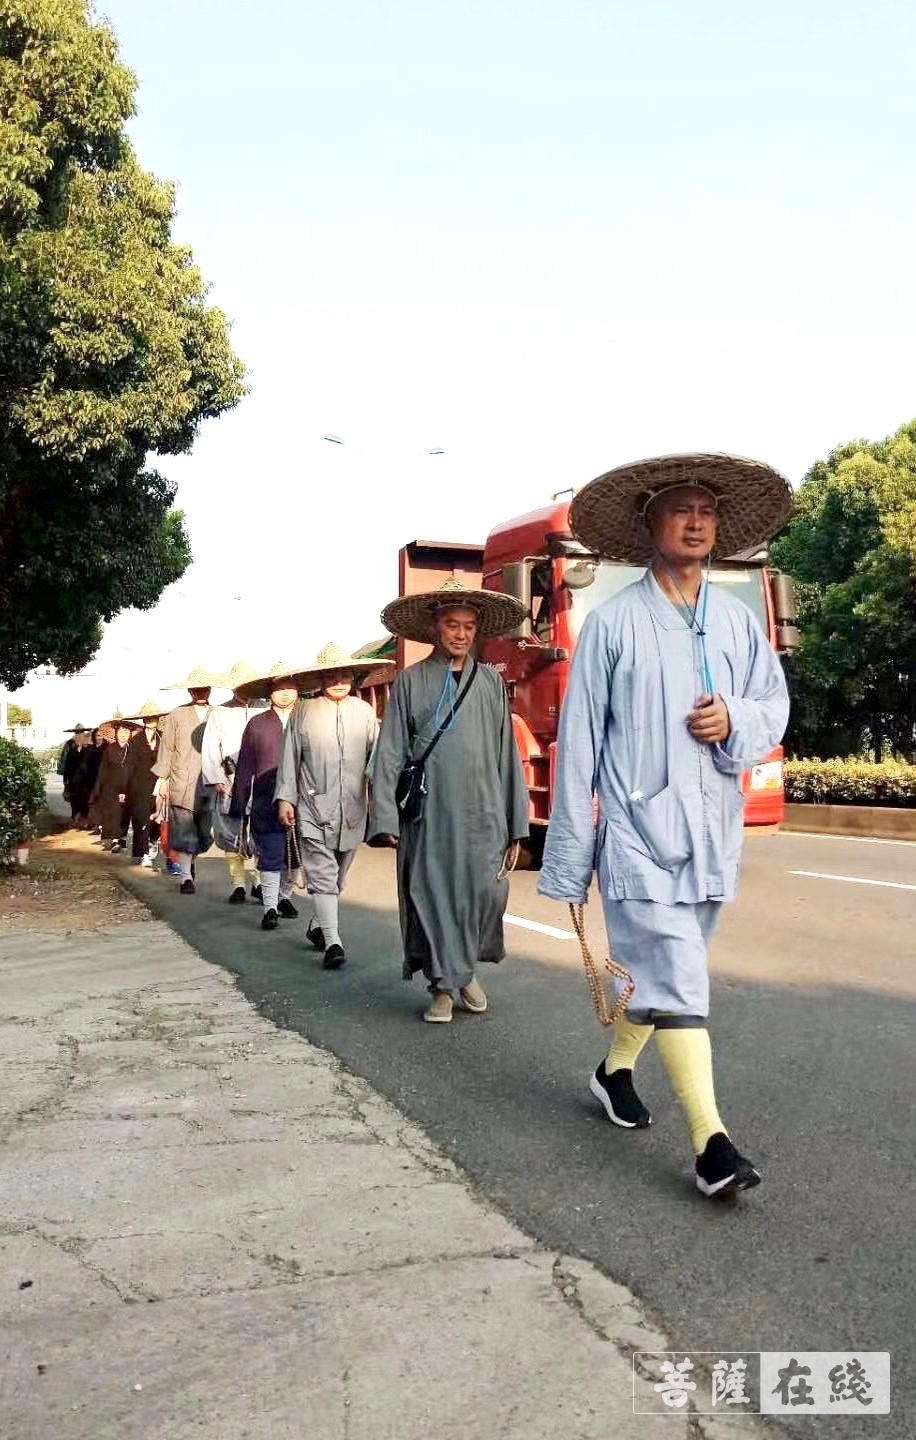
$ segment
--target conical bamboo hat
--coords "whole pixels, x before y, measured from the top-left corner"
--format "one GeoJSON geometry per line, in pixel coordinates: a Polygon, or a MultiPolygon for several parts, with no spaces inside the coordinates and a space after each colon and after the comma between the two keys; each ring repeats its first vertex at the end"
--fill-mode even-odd
{"type": "Polygon", "coordinates": [[[487,589],[470,589],[461,580],[453,576],[437,590],[401,597],[389,603],[381,613],[382,622],[392,633],[405,639],[431,644],[436,643],[435,620],[437,612],[448,607],[467,608],[475,611],[478,617],[477,641],[504,635],[517,627],[525,617],[525,606],[515,597],[487,589]]]}

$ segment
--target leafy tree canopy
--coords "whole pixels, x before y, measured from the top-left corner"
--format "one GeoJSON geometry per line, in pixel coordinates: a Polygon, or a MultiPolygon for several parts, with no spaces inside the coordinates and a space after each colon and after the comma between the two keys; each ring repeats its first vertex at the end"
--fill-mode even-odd
{"type": "Polygon", "coordinates": [[[813,465],[798,494],[795,516],[771,550],[777,564],[796,578],[803,643],[791,666],[796,680],[796,703],[792,737],[801,754],[854,754],[870,746],[879,760],[884,750],[913,760],[916,737],[916,420],[878,444],[854,440],[813,465]]]}
{"type": "Polygon", "coordinates": [[[10,701],[8,704],[8,723],[11,727],[22,726],[31,726],[33,719],[32,710],[28,707],[23,707],[10,701]]]}
{"type": "Polygon", "coordinates": [[[139,167],[123,125],[133,112],[134,76],[120,62],[111,29],[93,21],[86,0],[0,0],[0,680],[16,689],[30,668],[48,662],[67,674],[84,667],[100,643],[101,625],[126,607],[149,608],[191,561],[181,513],[172,510],[175,488],[146,463],[149,453],[176,454],[190,450],[201,421],[233,407],[244,393],[243,368],[230,346],[224,313],[206,303],[207,289],[188,248],[171,242],[174,190],[139,167]]]}

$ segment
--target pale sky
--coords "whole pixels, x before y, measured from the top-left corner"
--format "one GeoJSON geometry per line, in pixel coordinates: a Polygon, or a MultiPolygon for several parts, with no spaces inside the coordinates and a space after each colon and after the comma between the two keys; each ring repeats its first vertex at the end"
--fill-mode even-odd
{"type": "Polygon", "coordinates": [[[916,281],[914,25],[910,0],[778,0],[765,6],[722,0],[463,0],[322,0],[99,0],[140,83],[133,135],[141,164],[179,185],[175,238],[190,243],[250,372],[251,393],[231,415],[205,424],[191,456],[157,463],[178,482],[196,563],[150,613],[127,612],[110,624],[98,657],[79,678],[36,678],[17,696],[50,731],[135,707],[196,664],[307,662],[328,639],[353,648],[382,634],[377,613],[397,592],[397,548],[412,538],[483,541],[491,527],[627,459],[685,449],[730,450],[774,463],[797,484],[814,459],[853,436],[880,438],[916,414],[916,281]]]}

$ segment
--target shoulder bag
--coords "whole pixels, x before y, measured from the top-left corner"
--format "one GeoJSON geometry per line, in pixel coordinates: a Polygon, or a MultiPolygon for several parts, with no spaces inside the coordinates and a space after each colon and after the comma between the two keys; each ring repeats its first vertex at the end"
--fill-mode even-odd
{"type": "Polygon", "coordinates": [[[395,801],[401,823],[414,823],[422,817],[427,790],[426,777],[426,763],[442,736],[451,725],[472,686],[478,670],[478,663],[475,659],[470,675],[454,706],[450,715],[439,727],[422,755],[406,764],[399,775],[395,791],[395,801]]]}

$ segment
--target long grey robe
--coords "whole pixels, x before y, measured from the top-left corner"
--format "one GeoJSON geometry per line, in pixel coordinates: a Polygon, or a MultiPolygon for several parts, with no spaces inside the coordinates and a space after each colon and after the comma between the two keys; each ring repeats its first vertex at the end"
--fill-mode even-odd
{"type": "Polygon", "coordinates": [[[443,735],[426,764],[427,794],[421,819],[401,827],[395,800],[397,779],[407,759],[420,756],[437,729],[436,712],[446,678],[446,661],[437,653],[397,675],[384,716],[373,766],[369,837],[385,833],[399,837],[397,868],[405,979],[421,968],[432,988],[454,991],[468,984],[479,961],[499,962],[504,956],[503,917],[508,899],[508,879],[497,880],[507,845],[528,835],[528,792],[513,731],[505,685],[496,672],[483,664],[451,730],[443,735]]]}
{"type": "Polygon", "coordinates": [[[367,769],[379,727],[373,708],[353,694],[338,703],[323,696],[298,702],[286,728],[277,776],[275,799],[287,801],[296,807],[300,835],[318,842],[334,853],[354,850],[365,837],[368,805],[367,769]]]}
{"type": "Polygon", "coordinates": [[[201,772],[201,749],[206,721],[211,711],[208,705],[203,720],[198,718],[196,707],[190,704],[176,708],[167,715],[164,722],[158,756],[151,772],[158,777],[168,779],[168,797],[170,806],[192,811],[199,808],[202,793],[201,772]]]}

